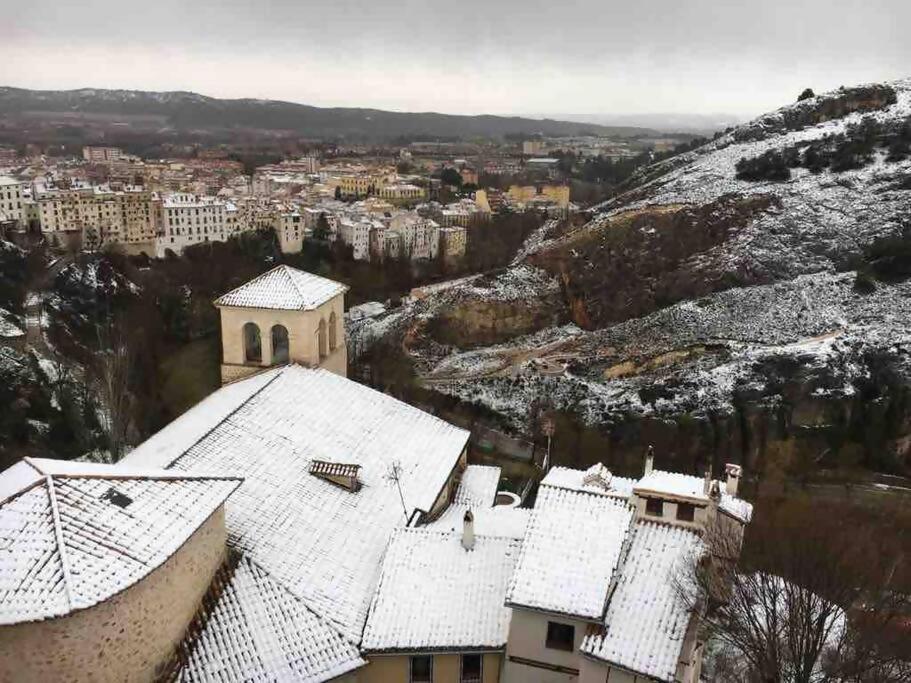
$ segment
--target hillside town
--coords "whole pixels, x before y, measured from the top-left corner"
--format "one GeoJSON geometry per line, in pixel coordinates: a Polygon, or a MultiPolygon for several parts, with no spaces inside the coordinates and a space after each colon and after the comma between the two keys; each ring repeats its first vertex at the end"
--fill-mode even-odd
{"type": "MultiPolygon", "coordinates": [[[[461,158],[448,154],[475,150],[416,142],[397,150],[333,149],[331,159],[314,154],[255,167],[250,174],[224,150],[192,149],[193,158],[141,159],[116,147],[84,146],[81,158],[43,154],[19,156],[14,149],[0,149],[0,229],[7,239],[20,242],[39,236],[55,247],[72,251],[116,248],[128,254],[164,258],[198,244],[218,242],[255,230],[274,230],[284,253],[298,253],[307,239],[345,245],[354,260],[382,262],[387,259],[460,261],[465,255],[469,226],[491,224],[502,214],[532,212],[547,217],[566,217],[580,208],[571,202],[569,183],[557,171],[558,158],[534,156],[546,152],[542,139],[512,151],[502,149],[491,161],[477,155],[461,158]],[[479,186],[482,177],[496,186],[479,186]]],[[[613,143],[607,148],[595,147],[597,139],[585,141],[559,140],[559,149],[607,152],[621,158],[635,154],[625,143],[613,143]]]]}

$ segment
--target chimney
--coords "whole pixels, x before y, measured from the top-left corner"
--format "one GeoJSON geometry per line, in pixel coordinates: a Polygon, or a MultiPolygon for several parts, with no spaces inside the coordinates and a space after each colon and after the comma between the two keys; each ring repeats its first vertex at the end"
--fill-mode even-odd
{"type": "Polygon", "coordinates": [[[467,510],[463,519],[463,533],[461,541],[462,547],[466,550],[472,550],[475,542],[475,538],[473,524],[473,516],[470,510],[467,510]]]}
{"type": "Polygon", "coordinates": [[[728,463],[725,467],[726,475],[726,493],[731,496],[737,496],[739,483],[742,473],[742,467],[735,464],[728,463]]]}
{"type": "Polygon", "coordinates": [[[709,496],[712,488],[712,469],[710,465],[706,469],[704,477],[704,495],[709,496]]]}
{"type": "Polygon", "coordinates": [[[652,445],[649,445],[646,454],[645,458],[644,477],[646,477],[652,473],[654,465],[654,450],[652,445]]]}

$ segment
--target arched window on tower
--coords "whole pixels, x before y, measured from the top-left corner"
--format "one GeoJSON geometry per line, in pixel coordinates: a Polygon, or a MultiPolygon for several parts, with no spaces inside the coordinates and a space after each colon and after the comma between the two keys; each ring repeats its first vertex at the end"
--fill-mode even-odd
{"type": "Polygon", "coordinates": [[[272,364],[283,364],[289,362],[289,340],[287,328],[281,325],[274,325],[271,331],[272,353],[272,364]]]}
{"type": "Polygon", "coordinates": [[[321,359],[326,357],[328,355],[327,348],[327,327],[325,319],[320,319],[318,330],[318,341],[319,355],[321,359]]]}
{"type": "Polygon", "coordinates": [[[330,314],[329,321],[329,328],[328,333],[329,347],[330,351],[335,350],[337,343],[337,321],[335,312],[334,311],[330,314]]]}
{"type": "Polygon", "coordinates": [[[245,361],[249,363],[260,363],[262,360],[262,349],[260,329],[255,323],[250,322],[245,324],[243,328],[244,348],[244,353],[245,361]]]}

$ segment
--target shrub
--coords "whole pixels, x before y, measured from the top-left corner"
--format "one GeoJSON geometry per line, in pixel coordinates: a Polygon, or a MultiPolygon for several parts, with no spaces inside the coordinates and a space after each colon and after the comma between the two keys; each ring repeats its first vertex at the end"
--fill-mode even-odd
{"type": "Polygon", "coordinates": [[[814,91],[810,88],[806,88],[798,97],[797,101],[800,102],[809,99],[816,97],[814,91]]]}

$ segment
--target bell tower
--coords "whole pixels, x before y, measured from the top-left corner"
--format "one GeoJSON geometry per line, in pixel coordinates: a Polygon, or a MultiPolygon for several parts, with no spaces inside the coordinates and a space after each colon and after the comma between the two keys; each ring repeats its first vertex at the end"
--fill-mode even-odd
{"type": "Polygon", "coordinates": [[[283,265],[272,269],[216,299],[214,303],[220,314],[222,347],[221,379],[223,384],[245,377],[268,367],[292,363],[313,367],[322,367],[343,376],[347,376],[347,353],[344,326],[344,296],[348,289],[346,285],[283,265]]]}

